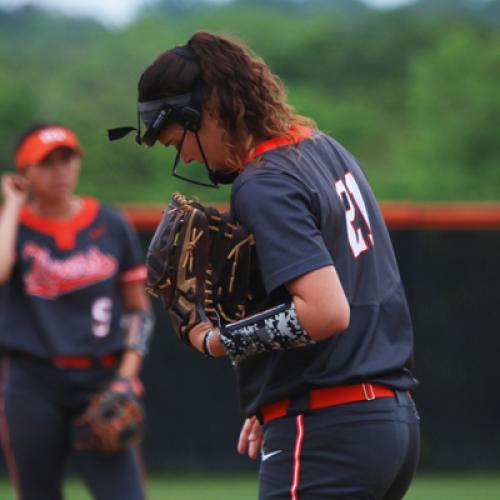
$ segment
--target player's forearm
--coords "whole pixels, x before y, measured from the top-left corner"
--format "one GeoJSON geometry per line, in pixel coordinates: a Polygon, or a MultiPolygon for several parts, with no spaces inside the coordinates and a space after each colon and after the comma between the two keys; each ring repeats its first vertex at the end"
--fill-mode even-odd
{"type": "Polygon", "coordinates": [[[118,376],[127,378],[132,379],[138,375],[140,371],[142,364],[143,360],[143,356],[139,352],[132,350],[127,350],[123,355],[118,372],[118,376]]]}
{"type": "Polygon", "coordinates": [[[350,318],[350,308],[345,298],[335,304],[326,301],[312,302],[303,299],[303,298],[295,296],[293,299],[297,313],[299,319],[304,328],[315,341],[323,340],[335,334],[345,330],[348,327],[350,318]]]}
{"type": "Polygon", "coordinates": [[[276,350],[282,350],[305,347],[316,342],[303,327],[298,318],[294,303],[288,302],[248,317],[242,320],[224,325],[220,331],[209,322],[200,323],[191,329],[189,333],[189,338],[192,346],[196,349],[210,357],[218,357],[227,354],[234,363],[252,356],[276,350]]]}
{"type": "Polygon", "coordinates": [[[122,321],[125,348],[129,351],[133,351],[142,359],[147,353],[149,344],[154,331],[155,319],[151,311],[150,303],[145,293],[142,282],[136,282],[122,285],[122,301],[125,311],[122,321]]]}
{"type": "Polygon", "coordinates": [[[140,309],[133,311],[128,311],[123,320],[124,325],[125,323],[125,346],[128,351],[135,353],[142,359],[146,356],[154,330],[155,320],[153,315],[149,309],[140,309]]]}
{"type": "Polygon", "coordinates": [[[234,361],[238,362],[255,355],[277,350],[284,350],[305,347],[347,328],[349,315],[347,306],[347,314],[338,315],[329,315],[334,319],[326,321],[325,317],[330,317],[324,311],[327,305],[331,307],[331,304],[312,305],[295,296],[293,301],[284,303],[236,322],[225,324],[220,331],[208,322],[200,323],[190,330],[189,337],[193,347],[211,357],[217,357],[226,354],[234,361]],[[307,328],[304,324],[296,304],[300,304],[301,311],[306,320],[307,328]],[[308,327],[314,328],[315,337],[309,333],[308,327]]]}
{"type": "Polygon", "coordinates": [[[124,293],[127,298],[126,305],[131,308],[127,312],[124,318],[125,330],[125,350],[123,354],[117,374],[120,377],[124,377],[132,380],[138,376],[154,330],[154,317],[150,309],[149,302],[145,297],[144,292],[138,293],[134,292],[134,289],[138,290],[142,289],[140,285],[127,286],[128,293],[124,293]]]}
{"type": "Polygon", "coordinates": [[[0,284],[4,283],[9,277],[16,259],[16,246],[19,223],[19,216],[22,206],[14,201],[6,200],[3,205],[0,217],[0,284]]]}
{"type": "Polygon", "coordinates": [[[343,331],[348,327],[350,318],[350,307],[335,269],[332,265],[314,270],[291,281],[286,284],[288,290],[293,299],[299,321],[312,338],[317,341],[323,340],[339,332],[343,331]]]}

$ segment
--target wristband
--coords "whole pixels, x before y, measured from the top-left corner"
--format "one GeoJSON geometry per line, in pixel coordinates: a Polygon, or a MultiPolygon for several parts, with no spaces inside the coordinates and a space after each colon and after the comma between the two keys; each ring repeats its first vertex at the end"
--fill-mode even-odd
{"type": "Polygon", "coordinates": [[[139,310],[125,314],[122,320],[122,326],[125,330],[125,348],[137,351],[141,356],[145,356],[147,354],[150,341],[153,334],[155,321],[153,314],[146,310],[139,310]]]}
{"type": "Polygon", "coordinates": [[[282,304],[234,323],[230,323],[222,327],[220,331],[220,340],[233,363],[238,363],[248,357],[276,350],[283,350],[309,346],[316,343],[302,326],[297,315],[294,302],[282,304]]]}
{"type": "Polygon", "coordinates": [[[210,341],[213,334],[214,333],[212,329],[209,329],[206,333],[203,340],[203,350],[206,357],[213,358],[215,357],[211,351],[210,346],[210,341]]]}

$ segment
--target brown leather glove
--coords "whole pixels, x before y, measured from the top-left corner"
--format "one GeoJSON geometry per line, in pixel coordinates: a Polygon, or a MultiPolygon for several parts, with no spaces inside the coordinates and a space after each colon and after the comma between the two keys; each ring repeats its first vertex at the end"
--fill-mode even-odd
{"type": "Polygon", "coordinates": [[[138,444],[142,440],[144,428],[145,416],[144,409],[140,398],[143,392],[142,383],[137,379],[131,380],[124,378],[117,377],[103,390],[92,397],[86,410],[74,421],[72,431],[73,448],[92,450],[108,455],[117,453],[132,445],[138,444]]]}
{"type": "Polygon", "coordinates": [[[197,324],[208,319],[217,324],[237,321],[245,316],[247,303],[251,299],[250,282],[255,269],[255,244],[253,236],[242,226],[236,223],[228,213],[220,213],[215,207],[205,207],[199,203],[187,199],[179,193],[175,193],[169,205],[164,211],[163,217],[152,239],[147,253],[146,264],[148,272],[146,291],[152,295],[161,299],[176,333],[180,339],[189,345],[189,330],[197,324]]]}

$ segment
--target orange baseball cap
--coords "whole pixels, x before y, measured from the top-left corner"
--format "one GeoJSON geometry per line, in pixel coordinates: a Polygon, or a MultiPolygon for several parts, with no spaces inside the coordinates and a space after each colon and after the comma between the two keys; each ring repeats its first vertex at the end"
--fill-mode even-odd
{"type": "Polygon", "coordinates": [[[61,147],[65,147],[73,150],[79,154],[83,153],[77,137],[71,130],[60,126],[49,126],[37,130],[26,137],[19,147],[16,156],[16,166],[19,171],[31,165],[35,165],[39,163],[50,153],[54,150],[61,147]]]}

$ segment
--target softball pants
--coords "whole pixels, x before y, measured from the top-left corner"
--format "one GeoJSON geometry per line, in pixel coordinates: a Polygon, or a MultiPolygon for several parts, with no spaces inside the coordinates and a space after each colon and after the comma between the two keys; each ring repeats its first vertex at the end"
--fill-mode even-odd
{"type": "Polygon", "coordinates": [[[264,425],[264,437],[260,470],[260,483],[259,500],[401,500],[415,475],[420,451],[419,417],[413,400],[406,392],[398,391],[395,397],[345,404],[278,418],[264,425]]]}
{"type": "MultiPolygon", "coordinates": [[[[59,500],[63,499],[62,484],[65,467],[71,451],[71,422],[86,407],[90,395],[94,393],[102,383],[113,376],[114,368],[94,368],[87,370],[57,368],[46,362],[18,357],[5,356],[1,361],[0,378],[0,436],[10,478],[18,500],[59,500]]],[[[135,450],[129,449],[124,452],[113,456],[105,456],[91,451],[72,451],[75,462],[86,484],[94,498],[98,500],[143,500],[144,496],[140,468],[135,450]]]]}

